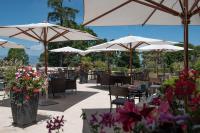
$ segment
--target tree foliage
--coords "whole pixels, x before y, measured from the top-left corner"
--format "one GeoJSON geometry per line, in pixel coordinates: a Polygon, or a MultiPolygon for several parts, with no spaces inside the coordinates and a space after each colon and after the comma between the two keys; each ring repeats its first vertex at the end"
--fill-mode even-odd
{"type": "MultiPolygon", "coordinates": [[[[64,0],[48,0],[48,7],[52,9],[52,10],[48,15],[48,21],[58,23],[59,25],[83,31],[85,31],[95,36],[97,36],[95,32],[91,29],[82,25],[76,23],[75,21],[76,15],[78,12],[78,10],[64,5],[64,0]]],[[[80,64],[82,59],[85,59],[79,56],[60,53],[56,53],[50,52],[48,54],[48,65],[51,66],[68,66],[80,64]]],[[[103,40],[89,41],[77,41],[57,42],[49,43],[48,48],[49,50],[63,47],[70,46],[78,49],[85,50],[89,47],[106,42],[108,40],[104,39],[103,40]]],[[[118,65],[123,67],[127,66],[128,68],[129,61],[129,57],[128,55],[127,57],[125,53],[119,54],[122,55],[118,57],[119,53],[114,53],[113,55],[112,53],[110,60],[109,60],[113,66],[117,66],[118,65]]],[[[98,60],[103,62],[107,61],[107,56],[105,56],[105,53],[92,53],[86,56],[91,58],[90,62],[94,62],[98,60]]],[[[133,54],[133,65],[134,67],[138,67],[140,66],[139,62],[139,58],[137,54],[133,54]]],[[[44,54],[42,53],[40,57],[40,61],[44,63],[44,54]]]]}
{"type": "MultiPolygon", "coordinates": [[[[129,52],[121,52],[121,53],[117,60],[117,66],[122,67],[126,67],[130,68],[130,56],[129,52]]],[[[134,51],[133,54],[132,59],[133,59],[132,63],[132,67],[135,68],[139,68],[140,66],[140,62],[139,58],[138,53],[134,51]]]]}
{"type": "Polygon", "coordinates": [[[59,22],[60,25],[65,26],[62,24],[66,23],[68,27],[70,24],[70,23],[74,21],[77,13],[78,13],[78,10],[70,7],[65,6],[64,4],[64,0],[48,0],[48,8],[49,6],[52,10],[53,8],[53,11],[48,13],[48,20],[51,21],[55,22],[59,22]]]}
{"type": "Polygon", "coordinates": [[[15,63],[21,61],[23,65],[28,65],[29,61],[29,58],[24,49],[16,49],[12,48],[10,49],[9,49],[7,57],[7,59],[13,61],[15,63]]]}
{"type": "MultiPolygon", "coordinates": [[[[170,68],[171,71],[179,71],[183,68],[184,58],[184,51],[178,51],[176,52],[162,52],[160,58],[162,66],[160,64],[161,68],[164,63],[167,68],[170,68]]],[[[147,68],[155,68],[156,64],[156,60],[158,59],[158,55],[157,52],[143,52],[143,65],[147,68]]],[[[196,46],[191,44],[188,45],[188,47],[193,50],[189,50],[189,64],[192,69],[194,66],[196,61],[200,59],[200,46],[196,46]]],[[[177,44],[176,46],[180,46],[183,47],[183,46],[182,42],[181,44],[177,44]]]]}

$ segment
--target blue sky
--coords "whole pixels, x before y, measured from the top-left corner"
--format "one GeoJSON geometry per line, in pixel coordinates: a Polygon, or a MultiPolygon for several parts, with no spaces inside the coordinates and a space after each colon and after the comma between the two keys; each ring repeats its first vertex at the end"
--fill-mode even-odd
{"type": "MultiPolygon", "coordinates": [[[[47,0],[1,0],[0,9],[0,25],[7,25],[24,24],[41,22],[46,21],[48,12],[52,10],[47,7],[47,0]]],[[[112,39],[116,39],[120,37],[130,35],[134,35],[154,38],[173,41],[183,41],[183,30],[182,26],[143,26],[145,27],[137,26],[116,26],[114,27],[91,27],[98,35],[101,38],[107,38],[108,40],[112,39]]],[[[30,55],[34,55],[39,56],[43,49],[42,50],[42,45],[37,44],[37,43],[15,39],[8,39],[24,45],[30,48],[31,46],[31,50],[27,50],[28,54],[30,55]]],[[[83,19],[83,0],[71,0],[71,2],[68,2],[68,0],[64,0],[66,5],[73,7],[79,10],[76,20],[78,23],[82,23],[83,19]]],[[[190,26],[190,43],[192,43],[196,45],[200,45],[200,35],[199,37],[200,30],[200,26],[190,26]]],[[[0,49],[0,56],[5,56],[6,55],[8,50],[6,49],[0,49]]]]}

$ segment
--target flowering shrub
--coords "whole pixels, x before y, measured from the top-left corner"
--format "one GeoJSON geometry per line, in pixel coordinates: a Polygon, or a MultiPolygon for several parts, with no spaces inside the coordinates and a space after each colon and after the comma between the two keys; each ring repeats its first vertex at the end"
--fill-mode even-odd
{"type": "Polygon", "coordinates": [[[123,107],[117,109],[115,113],[106,113],[98,114],[96,113],[91,115],[91,117],[89,120],[86,116],[83,118],[87,120],[89,125],[90,125],[91,131],[93,133],[105,133],[104,129],[109,128],[113,128],[114,133],[120,133],[121,131],[125,132],[142,133],[149,133],[154,131],[157,132],[161,132],[164,125],[168,125],[170,128],[178,130],[182,132],[186,129],[184,125],[186,125],[188,119],[188,115],[175,115],[170,112],[170,107],[168,103],[168,101],[163,101],[159,104],[161,105],[157,107],[148,106],[145,104],[141,107],[134,104],[134,103],[127,101],[123,107]],[[178,127],[177,129],[175,128],[178,127]]]}
{"type": "MultiPolygon", "coordinates": [[[[189,132],[193,132],[192,125],[199,124],[200,120],[199,118],[200,112],[200,94],[197,89],[196,81],[198,77],[198,72],[194,70],[183,70],[180,74],[178,78],[164,88],[163,94],[160,94],[160,96],[152,99],[151,103],[144,103],[143,106],[136,105],[129,101],[125,102],[124,106],[116,109],[116,113],[93,114],[91,118],[88,121],[93,133],[102,132],[100,133],[105,133],[104,127],[117,129],[118,133],[121,131],[127,132],[142,133],[165,133],[169,132],[178,133],[189,132]],[[196,118],[198,123],[192,118],[196,118]],[[101,116],[107,116],[105,118],[101,116]]],[[[83,118],[88,119],[87,116],[83,118]]],[[[116,132],[116,130],[113,131],[116,132]]]]}
{"type": "Polygon", "coordinates": [[[47,128],[48,129],[48,133],[52,133],[52,131],[56,131],[54,132],[59,133],[61,129],[61,131],[63,131],[62,127],[64,126],[64,116],[59,117],[58,115],[57,117],[53,117],[52,119],[47,121],[46,129],[47,128]]]}
{"type": "Polygon", "coordinates": [[[174,109],[174,112],[177,112],[176,108],[178,108],[183,105],[186,112],[193,110],[194,112],[194,103],[196,107],[197,105],[198,107],[198,102],[200,99],[198,98],[199,96],[197,89],[196,81],[198,77],[198,72],[194,70],[188,70],[190,71],[184,70],[180,73],[179,77],[174,84],[165,88],[164,95],[168,101],[174,109]],[[193,107],[193,109],[191,108],[192,107],[193,107]]]}
{"type": "Polygon", "coordinates": [[[21,104],[22,104],[28,100],[29,100],[32,95],[39,92],[44,82],[44,78],[41,75],[41,74],[33,70],[32,67],[29,66],[25,67],[23,66],[19,68],[18,69],[15,75],[15,80],[10,83],[9,89],[11,92],[11,97],[16,103],[21,104]]]}

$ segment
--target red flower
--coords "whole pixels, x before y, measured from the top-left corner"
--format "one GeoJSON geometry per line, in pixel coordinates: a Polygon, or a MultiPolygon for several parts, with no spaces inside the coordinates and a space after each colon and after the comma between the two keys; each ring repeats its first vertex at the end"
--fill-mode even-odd
{"type": "Polygon", "coordinates": [[[168,87],[165,92],[165,95],[169,103],[173,103],[172,102],[174,95],[174,88],[172,87],[168,87]]]}
{"type": "Polygon", "coordinates": [[[26,95],[25,98],[27,100],[31,99],[30,98],[30,96],[26,95]]]}
{"type": "Polygon", "coordinates": [[[13,91],[16,93],[18,93],[22,91],[22,90],[18,88],[15,86],[14,88],[13,86],[13,91]]]}
{"type": "Polygon", "coordinates": [[[187,80],[179,80],[176,82],[176,86],[175,93],[177,95],[190,95],[195,91],[196,87],[195,83],[193,81],[187,80]]]}
{"type": "Polygon", "coordinates": [[[34,89],[33,92],[35,93],[39,93],[40,90],[38,89],[34,89]]]}

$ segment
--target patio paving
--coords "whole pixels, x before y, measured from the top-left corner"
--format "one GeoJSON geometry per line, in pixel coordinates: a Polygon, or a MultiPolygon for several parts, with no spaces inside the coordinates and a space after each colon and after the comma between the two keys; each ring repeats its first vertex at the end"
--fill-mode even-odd
{"type": "MultiPolygon", "coordinates": [[[[54,100],[60,104],[43,107],[39,107],[38,114],[37,123],[33,125],[23,128],[14,127],[12,124],[12,117],[11,110],[9,106],[9,101],[7,100],[2,104],[0,104],[0,133],[48,133],[48,131],[46,128],[46,121],[50,118],[54,116],[59,116],[64,115],[65,124],[63,128],[64,129],[64,133],[82,133],[83,131],[83,121],[80,117],[82,110],[91,109],[93,110],[98,109],[108,109],[110,106],[108,92],[106,89],[98,89],[100,88],[95,86],[97,85],[94,83],[81,84],[77,83],[77,90],[78,90],[77,94],[73,93],[66,93],[66,95],[61,95],[61,97],[54,100]]],[[[2,96],[0,96],[0,101],[2,98],[2,96]]]]}

